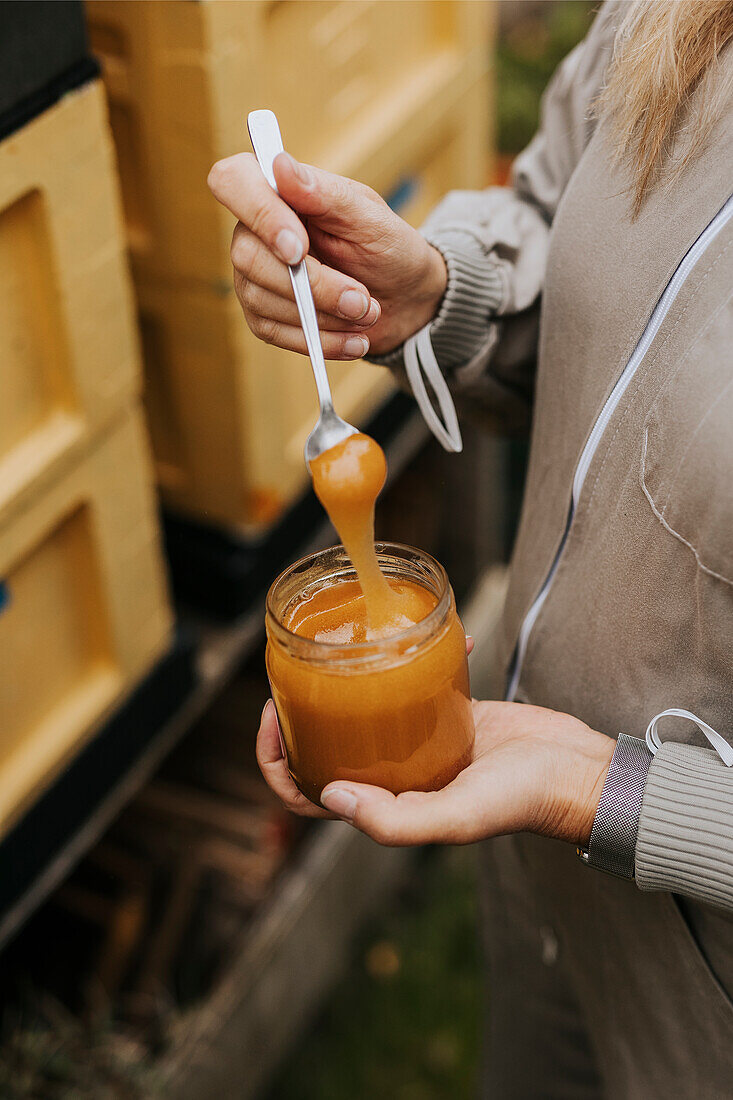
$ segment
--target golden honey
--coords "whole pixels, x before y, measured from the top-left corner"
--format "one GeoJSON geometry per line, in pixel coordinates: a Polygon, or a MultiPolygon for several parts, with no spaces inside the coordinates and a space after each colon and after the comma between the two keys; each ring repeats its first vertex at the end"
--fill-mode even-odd
{"type": "Polygon", "coordinates": [[[300,790],[313,802],[319,802],[322,789],[331,781],[341,779],[374,784],[394,791],[442,789],[471,761],[474,735],[464,633],[445,570],[423,551],[392,544],[377,544],[377,561],[387,584],[402,609],[416,618],[405,627],[373,637],[368,630],[365,600],[352,563],[342,547],[333,547],[295,563],[274,582],[267,597],[267,668],[291,774],[300,790]]]}

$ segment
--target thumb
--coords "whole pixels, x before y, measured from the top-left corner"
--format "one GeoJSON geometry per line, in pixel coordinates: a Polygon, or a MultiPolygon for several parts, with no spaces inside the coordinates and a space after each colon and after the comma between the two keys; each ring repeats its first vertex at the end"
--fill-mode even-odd
{"type": "Polygon", "coordinates": [[[377,211],[376,203],[370,201],[368,189],[355,181],[297,161],[290,153],[279,153],[273,163],[273,170],[280,196],[299,214],[316,218],[321,228],[327,232],[334,232],[372,221],[377,211]]]}
{"type": "Polygon", "coordinates": [[[347,821],[379,843],[390,846],[408,846],[431,843],[468,843],[485,835],[485,824],[480,808],[480,780],[470,767],[444,789],[434,792],[407,791],[396,796],[385,789],[365,784],[338,781],[328,785],[321,794],[321,803],[330,811],[347,821]]]}

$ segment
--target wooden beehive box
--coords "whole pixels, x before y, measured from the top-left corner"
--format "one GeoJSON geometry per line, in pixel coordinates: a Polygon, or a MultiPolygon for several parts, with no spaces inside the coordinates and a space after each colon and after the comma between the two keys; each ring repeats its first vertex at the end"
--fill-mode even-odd
{"type": "Polygon", "coordinates": [[[24,507],[0,522],[0,769],[0,837],[84,742],[109,712],[143,677],[168,644],[171,625],[160,547],[149,450],[142,413],[137,407],[122,411],[106,432],[53,483],[26,501],[24,507]]]}
{"type": "Polygon", "coordinates": [[[228,252],[232,220],[212,202],[205,181],[213,161],[247,147],[246,114],[255,107],[268,106],[278,114],[287,145],[297,155],[328,167],[330,151],[363,134],[365,141],[391,119],[425,102],[450,73],[488,68],[491,5],[471,0],[250,0],[246,2],[163,0],[129,3],[125,0],[88,0],[86,7],[92,45],[102,64],[119,161],[124,203],[136,273],[200,281],[212,288],[230,279],[228,252]]]}
{"type": "Polygon", "coordinates": [[[114,158],[102,85],[97,80],[76,91],[0,143],[0,361],[2,365],[2,396],[0,400],[0,517],[55,476],[84,449],[141,386],[139,354],[114,158]]]}
{"type": "MultiPolygon", "coordinates": [[[[488,145],[490,5],[459,0],[313,0],[307,3],[127,2],[91,0],[87,3],[93,47],[101,55],[118,155],[144,342],[147,406],[159,480],[166,502],[178,511],[257,536],[285,511],[305,487],[302,447],[316,412],[315,392],[307,365],[300,357],[265,346],[249,335],[233,296],[229,250],[233,219],[212,200],[205,183],[212,162],[247,146],[246,113],[255,106],[270,106],[278,113],[287,147],[302,158],[373,185],[416,225],[451,187],[480,187],[485,183],[488,145]]],[[[388,372],[360,363],[330,367],[339,414],[362,426],[394,388],[388,372]]]]}

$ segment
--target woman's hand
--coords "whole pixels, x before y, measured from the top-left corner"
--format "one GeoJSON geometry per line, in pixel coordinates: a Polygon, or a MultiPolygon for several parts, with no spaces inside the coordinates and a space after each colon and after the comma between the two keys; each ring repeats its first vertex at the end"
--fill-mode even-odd
{"type": "Polygon", "coordinates": [[[441,792],[408,792],[396,796],[381,788],[341,780],[326,786],[321,798],[329,813],[309,802],[296,788],[283,757],[274,705],[270,701],[265,708],[258,738],[258,761],[268,784],[292,811],[314,817],[336,816],[348,821],[378,842],[390,846],[432,843],[467,843],[500,834],[529,831],[587,846],[594,817],[616,742],[569,715],[543,708],[515,703],[473,701],[476,736],[473,762],[441,792]]]}
{"type": "Polygon", "coordinates": [[[252,154],[240,154],[215,163],[207,179],[214,196],[238,218],[231,246],[235,288],[248,323],[254,334],[268,343],[303,353],[307,352],[286,264],[296,264],[308,252],[307,263],[326,359],[355,359],[371,350],[378,354],[398,345],[433,318],[446,289],[447,274],[442,255],[393,211],[375,191],[359,183],[298,162],[287,153],[280,153],[273,165],[280,197],[270,187],[252,154]]]}

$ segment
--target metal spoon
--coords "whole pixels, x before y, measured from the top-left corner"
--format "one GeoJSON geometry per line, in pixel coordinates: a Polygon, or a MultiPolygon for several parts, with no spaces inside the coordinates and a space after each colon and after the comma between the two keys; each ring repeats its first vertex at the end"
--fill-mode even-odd
{"type": "MultiPolygon", "coordinates": [[[[335,413],[331,391],[321,345],[316,313],[304,258],[298,264],[288,267],[316,383],[320,404],[320,418],[305,443],[305,461],[308,466],[319,455],[360,430],[342,419],[335,413]]],[[[255,110],[248,115],[248,131],[257,160],[267,180],[277,193],[277,188],[273,172],[273,160],[284,149],[277,118],[271,110],[255,110]]]]}

